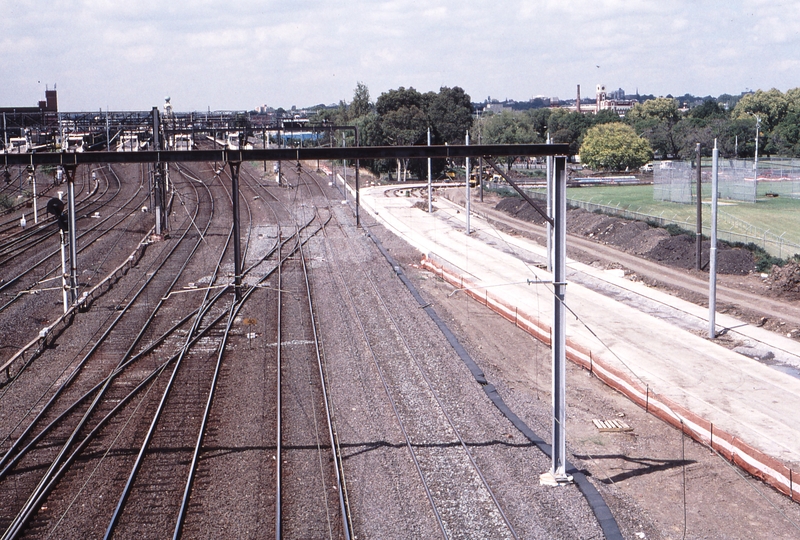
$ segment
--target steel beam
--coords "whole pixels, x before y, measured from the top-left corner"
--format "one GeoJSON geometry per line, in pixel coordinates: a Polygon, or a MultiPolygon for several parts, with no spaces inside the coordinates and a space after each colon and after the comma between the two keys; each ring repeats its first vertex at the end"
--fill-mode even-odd
{"type": "Polygon", "coordinates": [[[68,236],[69,240],[70,274],[69,284],[70,296],[70,303],[75,304],[78,298],[77,293],[78,282],[77,277],[76,215],[74,181],[76,166],[64,166],[68,184],[68,236]]]}
{"type": "Polygon", "coordinates": [[[566,367],[566,307],[565,302],[566,278],[566,157],[556,157],[554,169],[554,262],[553,277],[554,299],[554,313],[552,343],[552,400],[553,404],[552,461],[551,470],[540,477],[543,484],[558,485],[571,482],[573,478],[566,473],[565,425],[566,419],[566,385],[565,381],[566,367]]]}
{"type": "Polygon", "coordinates": [[[525,144],[521,145],[470,145],[418,146],[380,146],[335,148],[323,147],[254,149],[250,150],[179,150],[124,152],[43,152],[20,154],[1,154],[0,161],[5,165],[70,165],[108,163],[201,162],[260,161],[268,160],[279,161],[381,159],[407,158],[412,159],[439,158],[455,158],[501,156],[533,156],[566,155],[569,149],[567,144],[525,144]]]}

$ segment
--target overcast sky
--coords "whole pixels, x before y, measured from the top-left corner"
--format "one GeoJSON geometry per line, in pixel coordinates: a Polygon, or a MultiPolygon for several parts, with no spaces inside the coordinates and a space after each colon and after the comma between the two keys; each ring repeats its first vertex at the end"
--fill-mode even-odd
{"type": "Polygon", "coordinates": [[[524,0],[339,0],[233,0],[126,0],[0,0],[0,106],[33,106],[44,97],[45,86],[57,84],[60,110],[142,110],[161,105],[169,95],[176,111],[235,109],[252,109],[262,104],[285,108],[351,100],[357,81],[367,84],[373,101],[384,91],[402,86],[435,92],[442,86],[461,86],[476,102],[488,98],[526,100],[538,95],[573,98],[579,83],[584,97],[593,97],[597,83],[644,94],[702,95],[737,94],[747,89],[788,89],[800,86],[800,2],[777,0],[524,0]]]}

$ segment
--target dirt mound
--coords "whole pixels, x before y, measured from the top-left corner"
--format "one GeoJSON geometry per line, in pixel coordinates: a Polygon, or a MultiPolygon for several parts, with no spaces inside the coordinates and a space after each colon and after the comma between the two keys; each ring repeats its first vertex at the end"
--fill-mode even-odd
{"type": "Polygon", "coordinates": [[[800,264],[794,262],[786,264],[784,267],[773,266],[767,283],[770,290],[780,292],[800,294],[800,264]]]}
{"type": "MultiPolygon", "coordinates": [[[[417,201],[411,206],[414,208],[422,210],[426,212],[428,212],[428,202],[426,201],[417,201]]],[[[433,205],[432,206],[432,212],[436,212],[437,208],[433,205]]]]}
{"type": "MultiPolygon", "coordinates": [[[[602,243],[615,246],[626,252],[678,268],[691,269],[695,268],[696,248],[696,237],[692,233],[672,235],[666,230],[640,221],[629,220],[597,213],[591,213],[581,209],[569,209],[567,217],[568,233],[592,238],[602,243]]],[[[717,251],[717,272],[723,274],[747,275],[755,270],[755,262],[752,253],[744,249],[730,247],[720,241],[717,251]]],[[[496,208],[522,220],[543,224],[545,220],[525,201],[516,197],[506,197],[497,204],[496,208]]],[[[701,262],[703,269],[708,270],[710,242],[703,241],[701,253],[701,262]]]]}
{"type": "MultiPolygon", "coordinates": [[[[503,197],[496,206],[496,208],[517,218],[526,221],[538,224],[547,223],[542,216],[524,200],[518,197],[503,197]]],[[[539,207],[546,212],[546,205],[542,201],[539,207]]]]}

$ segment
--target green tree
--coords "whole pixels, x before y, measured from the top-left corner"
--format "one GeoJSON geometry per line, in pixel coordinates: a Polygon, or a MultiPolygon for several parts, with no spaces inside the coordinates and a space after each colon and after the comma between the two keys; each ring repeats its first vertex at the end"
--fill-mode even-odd
{"type": "Polygon", "coordinates": [[[471,98],[459,87],[441,87],[438,94],[429,93],[427,108],[428,116],[433,132],[436,144],[464,144],[466,131],[471,128],[473,122],[471,98]]]}
{"type": "Polygon", "coordinates": [[[652,159],[653,153],[648,141],[639,137],[631,127],[621,123],[607,123],[592,127],[586,133],[580,149],[581,162],[590,168],[617,171],[638,168],[652,159]]]}
{"type": "Polygon", "coordinates": [[[677,101],[671,98],[655,98],[634,106],[626,115],[625,121],[635,129],[636,133],[646,138],[654,151],[662,157],[677,156],[680,150],[680,145],[672,129],[680,119],[677,101]]]}
{"type": "Polygon", "coordinates": [[[366,85],[359,81],[354,91],[354,95],[348,111],[350,119],[354,119],[362,117],[370,113],[372,106],[370,102],[370,96],[368,88],[366,85]]]}
{"type": "MultiPolygon", "coordinates": [[[[486,144],[524,144],[542,142],[541,136],[533,129],[529,114],[504,111],[499,114],[486,116],[481,119],[480,128],[482,142],[486,144]]],[[[518,156],[509,156],[504,159],[509,170],[518,156]]]]}
{"type": "Polygon", "coordinates": [[[579,151],[583,134],[587,129],[593,125],[593,120],[592,115],[569,111],[565,109],[556,109],[551,112],[548,121],[548,129],[553,143],[564,143],[569,144],[569,150],[570,154],[577,154],[579,151]]]}
{"type": "Polygon", "coordinates": [[[734,118],[745,118],[748,116],[759,116],[761,119],[761,126],[765,131],[769,132],[782,121],[788,110],[789,106],[789,101],[786,95],[774,88],[768,91],[759,90],[754,93],[743,96],[737,104],[733,112],[734,118]]]}

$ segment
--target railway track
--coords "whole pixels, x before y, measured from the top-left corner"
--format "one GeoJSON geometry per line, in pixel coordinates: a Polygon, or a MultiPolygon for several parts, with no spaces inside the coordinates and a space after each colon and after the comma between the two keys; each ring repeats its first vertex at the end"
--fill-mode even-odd
{"type": "MultiPolygon", "coordinates": [[[[29,486],[35,480],[36,485],[8,528],[9,538],[18,536],[36,509],[37,501],[42,500],[66,470],[65,465],[77,457],[72,451],[73,444],[78,441],[91,423],[92,415],[103,416],[101,405],[111,403],[114,398],[103,400],[114,381],[129,382],[116,370],[134,354],[136,348],[148,332],[156,332],[159,325],[169,324],[169,316],[163,318],[163,301],[150,303],[150,295],[163,299],[174,289],[201,240],[197,238],[186,241],[190,229],[187,225],[184,233],[170,245],[165,242],[162,250],[152,261],[149,276],[146,271],[127,292],[127,298],[116,298],[117,303],[110,306],[112,310],[100,326],[94,329],[94,336],[84,343],[81,349],[82,356],[66,363],[56,378],[52,380],[36,402],[46,404],[37,412],[35,407],[27,410],[11,431],[5,433],[5,440],[15,442],[2,458],[6,461],[17,447],[33,434],[37,426],[45,425],[46,433],[35,447],[29,447],[22,457],[15,456],[14,469],[7,471],[6,475],[25,468],[26,460],[42,462],[44,453],[50,461],[47,472],[40,478],[30,475],[22,475],[29,486]],[[84,398],[88,389],[94,387],[105,378],[107,382],[96,391],[95,395],[84,398]],[[33,420],[22,433],[17,433],[31,416],[33,420]],[[66,408],[73,410],[65,416],[57,412],[66,408]],[[50,428],[55,415],[60,421],[50,428]],[[76,402],[83,406],[72,407],[76,402]]],[[[14,400],[16,387],[26,388],[25,379],[39,374],[26,372],[2,398],[14,400]]],[[[14,509],[18,504],[6,504],[6,509],[14,509]]],[[[206,193],[206,202],[211,203],[211,195],[206,193]]],[[[18,483],[23,481],[19,476],[13,475],[18,483]]],[[[103,310],[96,306],[98,312],[103,310]]]]}
{"type": "Polygon", "coordinates": [[[357,263],[369,255],[358,251],[345,228],[337,223],[326,228],[325,258],[328,271],[340,291],[340,301],[352,316],[355,335],[352,345],[354,356],[364,355],[375,367],[384,395],[402,442],[411,460],[428,504],[429,517],[442,538],[450,538],[467,534],[474,537],[517,538],[517,533],[473,455],[450,410],[439,396],[436,385],[429,376],[422,360],[428,353],[417,344],[416,333],[401,322],[403,316],[392,308],[393,300],[378,285],[386,276],[373,275],[369,267],[357,263]]]}
{"type": "MultiPolygon", "coordinates": [[[[484,474],[486,460],[475,447],[468,426],[432,365],[431,354],[384,285],[394,277],[389,267],[369,263],[375,254],[369,243],[359,239],[340,195],[313,171],[287,166],[284,186],[268,183],[242,163],[240,174],[244,271],[240,299],[233,296],[231,198],[226,167],[203,165],[173,167],[175,196],[168,235],[149,244],[140,261],[72,323],[47,350],[0,391],[0,519],[4,538],[165,537],[295,537],[354,538],[363,530],[417,536],[514,538],[521,536],[491,475],[484,474]],[[348,477],[355,461],[373,459],[385,448],[387,462],[372,461],[382,474],[396,475],[392,502],[359,500],[359,514],[353,512],[348,477]],[[349,422],[351,401],[342,400],[343,393],[357,393],[372,424],[385,432],[376,439],[342,445],[339,427],[349,422]],[[344,354],[332,364],[327,352],[331,339],[329,325],[341,325],[344,354]],[[404,529],[380,518],[394,503],[403,507],[404,529]],[[342,366],[362,371],[343,386],[342,366]],[[338,293],[319,311],[320,291],[338,293]]],[[[12,309],[0,312],[0,324],[12,309]]]]}
{"type": "MultiPolygon", "coordinates": [[[[138,210],[143,200],[143,179],[125,193],[126,200],[117,202],[121,190],[121,183],[114,169],[109,169],[109,175],[117,185],[111,194],[87,207],[83,211],[99,212],[101,208],[104,214],[98,219],[88,218],[88,214],[78,222],[81,226],[78,239],[79,268],[83,270],[78,283],[81,288],[90,286],[97,276],[121,263],[144,234],[143,217],[138,210]]],[[[58,233],[55,224],[45,225],[46,236],[26,248],[25,254],[19,253],[3,265],[3,280],[0,284],[0,312],[8,321],[17,318],[45,322],[53,315],[53,303],[60,303],[62,294],[60,249],[54,249],[45,241],[58,233]]],[[[19,346],[33,337],[37,324],[32,327],[5,327],[7,351],[0,354],[0,359],[7,358],[8,346],[19,346]]]]}
{"type": "MultiPolygon", "coordinates": [[[[5,490],[4,510],[0,514],[6,538],[49,535],[69,538],[73,531],[97,531],[98,523],[107,522],[106,536],[123,537],[173,528],[179,537],[188,516],[191,528],[190,500],[196,472],[202,470],[203,437],[216,430],[211,412],[216,386],[226,387],[222,361],[231,332],[241,326],[236,315],[255,293],[272,290],[265,283],[284,266],[294,267],[288,275],[299,275],[302,245],[322,228],[311,224],[317,219],[316,210],[291,195],[296,208],[272,209],[276,222],[291,216],[293,233],[282,239],[279,225],[274,244],[259,254],[251,254],[245,241],[246,278],[251,285],[240,302],[232,302],[224,261],[229,250],[232,231],[228,225],[224,245],[218,247],[215,267],[210,279],[203,279],[209,270],[191,259],[197,249],[206,252],[215,235],[212,215],[200,220],[195,213],[216,199],[208,193],[203,203],[199,189],[194,197],[179,194],[181,208],[193,201],[196,211],[171,233],[183,232],[178,239],[165,241],[160,251],[140,263],[136,288],[115,287],[112,293],[95,302],[90,313],[103,311],[106,304],[111,312],[79,351],[56,371],[49,365],[50,380],[46,384],[37,361],[0,395],[0,403],[19,403],[23,393],[40,392],[31,405],[3,421],[0,487],[14,484],[14,490],[5,490]],[[168,301],[203,294],[199,303],[168,301]],[[124,470],[129,470],[123,492],[116,491],[124,470]],[[169,243],[175,244],[169,253],[163,253],[169,243]],[[189,236],[197,237],[195,242],[184,241],[189,236]],[[205,292],[188,292],[199,286],[205,292]],[[108,504],[116,499],[112,514],[108,504]],[[181,269],[169,267],[181,261],[181,269]],[[175,475],[176,466],[185,472],[175,475]]],[[[204,184],[192,171],[180,171],[187,185],[204,184]]],[[[248,186],[254,200],[272,197],[257,185],[248,186]]],[[[310,406],[324,408],[324,398],[317,398],[310,406]]],[[[274,299],[276,309],[287,309],[274,299]]],[[[332,447],[329,429],[326,446],[332,447]]]]}

